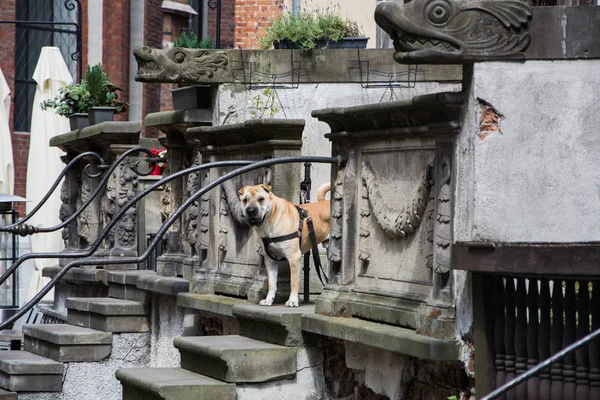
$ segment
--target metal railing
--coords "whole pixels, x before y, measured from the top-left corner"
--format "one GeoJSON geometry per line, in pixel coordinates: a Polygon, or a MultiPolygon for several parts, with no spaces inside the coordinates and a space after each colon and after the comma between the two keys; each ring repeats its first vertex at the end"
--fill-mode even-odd
{"type": "MultiPolygon", "coordinates": [[[[304,156],[293,156],[270,159],[256,162],[246,161],[224,161],[209,163],[191,167],[177,172],[154,183],[138,194],[121,207],[91,245],[85,251],[75,252],[30,253],[19,258],[0,278],[0,283],[4,281],[26,260],[36,258],[77,258],[66,265],[29,301],[13,316],[0,324],[0,330],[12,325],[17,320],[27,313],[31,309],[50,291],[71,268],[84,265],[137,264],[143,262],[149,257],[170,227],[183,213],[190,206],[202,196],[209,191],[230,179],[250,171],[273,165],[301,162],[324,163],[342,165],[342,156],[332,157],[304,156]],[[130,208],[142,198],[155,189],[168,182],[194,172],[216,167],[241,166],[241,167],[225,174],[221,177],[209,183],[198,191],[177,208],[163,224],[150,243],[143,254],[136,257],[121,257],[109,259],[105,258],[89,258],[98,248],[102,241],[125,213],[130,208]]],[[[148,149],[135,148],[129,151],[128,155],[135,150],[144,152],[148,149]]],[[[158,161],[154,159],[147,159],[143,161],[158,161]]],[[[109,171],[114,171],[114,164],[109,171]]]]}

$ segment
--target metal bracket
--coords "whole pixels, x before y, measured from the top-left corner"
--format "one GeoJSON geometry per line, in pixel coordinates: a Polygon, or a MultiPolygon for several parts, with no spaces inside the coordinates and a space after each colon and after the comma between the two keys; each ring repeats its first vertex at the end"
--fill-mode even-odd
{"type": "Polygon", "coordinates": [[[299,86],[301,77],[309,75],[310,73],[308,69],[302,66],[306,63],[314,63],[314,60],[294,60],[294,53],[293,49],[290,49],[290,71],[277,74],[269,74],[258,71],[254,71],[254,64],[250,61],[245,61],[243,57],[243,52],[240,48],[240,59],[230,61],[233,63],[240,63],[240,68],[236,69],[241,71],[243,82],[248,90],[264,88],[279,89],[297,89],[299,86]],[[251,81],[254,76],[262,77],[261,81],[268,80],[269,83],[258,83],[251,81]],[[291,83],[278,83],[287,78],[291,77],[291,83]]]}
{"type": "Polygon", "coordinates": [[[370,61],[361,59],[360,49],[357,49],[357,59],[353,60],[348,60],[347,63],[351,64],[356,64],[356,66],[349,66],[348,71],[358,69],[359,73],[361,87],[366,89],[371,88],[415,88],[417,75],[424,77],[426,71],[417,65],[407,65],[407,70],[399,73],[395,72],[390,72],[371,69],[370,61]]]}

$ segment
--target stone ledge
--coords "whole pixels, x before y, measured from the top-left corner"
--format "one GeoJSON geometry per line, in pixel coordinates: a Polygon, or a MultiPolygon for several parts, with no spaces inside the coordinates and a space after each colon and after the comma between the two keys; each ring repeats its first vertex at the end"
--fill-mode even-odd
{"type": "Polygon", "coordinates": [[[432,338],[417,334],[413,330],[376,323],[353,318],[332,317],[316,314],[310,315],[305,313],[302,317],[302,330],[324,336],[332,337],[351,342],[358,343],[423,359],[446,361],[459,359],[459,342],[454,340],[443,340],[432,338]]]}
{"type": "Polygon", "coordinates": [[[56,136],[50,139],[50,146],[54,147],[58,147],[65,151],[77,151],[82,152],[90,149],[99,147],[103,148],[113,144],[117,144],[125,145],[138,143],[140,134],[142,128],[140,123],[125,121],[114,121],[112,122],[106,122],[56,136]]]}
{"type": "MultiPolygon", "coordinates": [[[[101,282],[102,283],[107,284],[107,270],[94,268],[92,267],[88,268],[74,267],[69,270],[61,279],[63,281],[67,281],[91,283],[101,282]]],[[[55,267],[47,267],[42,270],[42,276],[52,279],[64,268],[56,265],[55,267]]]]}
{"type": "Polygon", "coordinates": [[[14,375],[58,375],[62,376],[64,368],[63,364],[25,351],[15,351],[0,351],[0,371],[7,374],[14,375]]]}
{"type": "Polygon", "coordinates": [[[189,281],[186,279],[175,277],[169,277],[154,275],[141,275],[138,279],[136,285],[138,289],[144,290],[152,292],[175,296],[181,293],[189,292],[189,281]]]}
{"type": "Polygon", "coordinates": [[[296,349],[271,344],[238,335],[222,336],[178,337],[174,339],[174,346],[181,352],[181,366],[186,369],[224,381],[233,383],[242,382],[262,382],[293,377],[296,372],[296,349]]]}
{"type": "Polygon", "coordinates": [[[146,304],[140,302],[110,298],[68,298],[66,301],[66,308],[71,309],[105,315],[117,316],[122,315],[147,315],[148,309],[146,304]]]}
{"type": "Polygon", "coordinates": [[[156,271],[144,270],[120,271],[113,271],[108,271],[107,278],[108,282],[120,284],[125,285],[137,285],[138,279],[142,276],[152,276],[156,275],[156,271]]]}
{"type": "Polygon", "coordinates": [[[218,295],[187,293],[181,293],[177,295],[177,305],[183,307],[223,316],[231,317],[233,316],[232,311],[233,306],[237,304],[249,304],[246,300],[218,295]]]}
{"type": "Polygon", "coordinates": [[[232,307],[232,315],[238,318],[241,335],[260,340],[285,346],[299,346],[305,343],[301,329],[301,318],[303,314],[314,314],[315,305],[301,305],[297,308],[293,308],[282,306],[272,306],[268,307],[252,304],[237,304],[232,307]]]}
{"type": "Polygon", "coordinates": [[[0,389],[0,400],[18,400],[17,393],[13,392],[9,392],[2,389],[0,389]]]}
{"type": "Polygon", "coordinates": [[[23,335],[56,344],[63,345],[105,344],[112,344],[112,334],[91,329],[65,324],[33,324],[33,325],[23,325],[23,335]]]}
{"type": "Polygon", "coordinates": [[[211,125],[213,116],[211,109],[184,109],[186,110],[163,111],[148,114],[145,119],[145,126],[150,127],[155,127],[163,132],[184,134],[188,128],[205,125],[211,125]]]}
{"type": "Polygon", "coordinates": [[[234,400],[236,396],[236,385],[222,382],[215,379],[191,372],[181,368],[121,368],[116,371],[115,375],[123,387],[123,400],[129,400],[147,398],[158,398],[168,400],[234,400]]]}

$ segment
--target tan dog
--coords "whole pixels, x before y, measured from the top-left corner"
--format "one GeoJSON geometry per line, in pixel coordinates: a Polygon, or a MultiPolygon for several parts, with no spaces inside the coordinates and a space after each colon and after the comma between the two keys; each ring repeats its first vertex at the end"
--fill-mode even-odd
{"type": "MultiPolygon", "coordinates": [[[[240,189],[239,194],[243,210],[243,215],[247,223],[255,228],[260,238],[274,238],[299,232],[300,215],[295,205],[288,201],[273,194],[269,185],[263,185],[247,186],[240,189]]],[[[299,239],[298,235],[287,240],[269,244],[265,252],[265,261],[267,269],[268,287],[268,293],[266,298],[260,301],[260,305],[272,306],[277,289],[278,262],[268,255],[287,259],[291,270],[291,291],[289,299],[285,305],[289,307],[297,307],[299,303],[299,287],[301,255],[312,248],[306,221],[304,219],[301,236],[301,248],[299,244],[299,239]]],[[[325,184],[318,191],[317,202],[300,205],[312,219],[317,241],[319,244],[328,237],[330,230],[330,201],[325,199],[325,195],[330,189],[330,184],[325,184]]]]}

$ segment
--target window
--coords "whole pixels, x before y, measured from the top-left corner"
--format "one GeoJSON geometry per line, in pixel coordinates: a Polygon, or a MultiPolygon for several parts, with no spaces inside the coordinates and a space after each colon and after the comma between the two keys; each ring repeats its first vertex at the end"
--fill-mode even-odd
{"type": "Polygon", "coordinates": [[[38,23],[39,22],[77,22],[77,5],[71,1],[66,3],[62,0],[18,0],[16,4],[16,20],[25,21],[37,22],[33,24],[20,23],[16,27],[15,53],[14,130],[19,131],[30,131],[31,117],[36,84],[32,78],[42,46],[55,46],[59,48],[74,80],[77,76],[77,62],[70,56],[77,51],[77,37],[74,26],[68,25],[58,25],[38,23]],[[67,9],[67,3],[76,6],[74,10],[67,9]]]}

